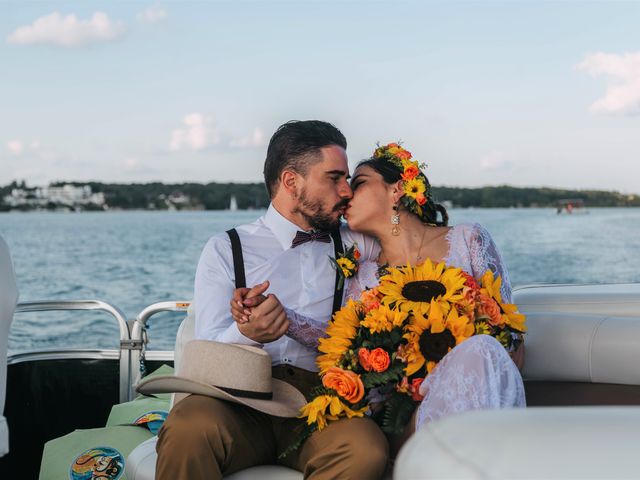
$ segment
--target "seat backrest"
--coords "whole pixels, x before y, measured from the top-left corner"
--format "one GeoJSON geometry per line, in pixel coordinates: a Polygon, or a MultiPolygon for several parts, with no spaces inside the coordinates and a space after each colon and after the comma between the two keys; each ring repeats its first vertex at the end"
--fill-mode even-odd
{"type": "Polygon", "coordinates": [[[193,301],[188,308],[187,315],[180,324],[176,336],[174,355],[174,368],[177,373],[183,350],[186,344],[195,337],[195,311],[193,301]]]}
{"type": "MultiPolygon", "coordinates": [[[[15,273],[9,252],[8,246],[0,235],[0,418],[2,418],[4,410],[6,395],[7,359],[8,339],[10,327],[18,300],[18,291],[15,273]]],[[[6,438],[0,438],[0,457],[5,449],[4,447],[9,444],[6,438]]],[[[0,432],[0,437],[6,435],[6,432],[0,432]]]]}

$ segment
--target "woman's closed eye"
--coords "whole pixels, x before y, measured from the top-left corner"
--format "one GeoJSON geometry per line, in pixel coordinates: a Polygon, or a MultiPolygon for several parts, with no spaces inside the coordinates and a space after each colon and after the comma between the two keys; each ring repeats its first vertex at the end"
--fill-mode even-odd
{"type": "Polygon", "coordinates": [[[364,180],[357,180],[351,184],[351,187],[352,191],[356,191],[357,188],[364,183],[364,180]]]}

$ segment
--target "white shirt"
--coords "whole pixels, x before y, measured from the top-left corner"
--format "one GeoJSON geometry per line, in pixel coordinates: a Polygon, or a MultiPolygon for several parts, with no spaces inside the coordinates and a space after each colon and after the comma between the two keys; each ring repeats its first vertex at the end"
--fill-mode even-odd
{"type": "MultiPolygon", "coordinates": [[[[266,293],[274,293],[284,306],[302,315],[327,323],[332,313],[336,271],[329,258],[335,256],[333,244],[313,241],[291,248],[292,241],[299,227],[281,215],[271,204],[265,214],[252,223],[236,227],[242,246],[247,287],[251,287],[266,280],[270,280],[270,286],[266,293]]],[[[241,333],[231,315],[230,303],[235,287],[235,278],[230,238],[225,231],[210,238],[202,252],[196,272],[194,299],[196,314],[195,338],[261,346],[241,333]]],[[[271,356],[273,364],[289,364],[311,371],[317,371],[315,360],[318,352],[304,346],[286,335],[275,341],[264,344],[264,348],[271,356]]],[[[357,242],[362,261],[376,258],[380,248],[375,240],[342,227],[341,236],[345,249],[357,242]]]]}

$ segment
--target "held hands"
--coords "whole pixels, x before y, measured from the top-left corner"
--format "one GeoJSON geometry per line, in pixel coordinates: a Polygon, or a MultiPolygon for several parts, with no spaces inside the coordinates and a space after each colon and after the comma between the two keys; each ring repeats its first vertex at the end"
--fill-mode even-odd
{"type": "Polygon", "coordinates": [[[273,294],[264,295],[270,284],[266,281],[251,288],[241,288],[235,289],[230,303],[232,316],[237,323],[239,331],[250,339],[260,343],[268,343],[276,340],[283,336],[289,327],[289,322],[283,307],[278,298],[273,294]]]}

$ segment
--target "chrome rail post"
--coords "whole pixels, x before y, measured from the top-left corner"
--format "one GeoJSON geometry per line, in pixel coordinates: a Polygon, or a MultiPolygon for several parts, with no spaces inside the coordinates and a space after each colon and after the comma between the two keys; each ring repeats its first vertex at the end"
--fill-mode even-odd
{"type": "Polygon", "coordinates": [[[120,335],[119,352],[119,399],[120,403],[125,402],[129,400],[130,371],[130,358],[132,350],[130,350],[130,333],[125,316],[121,310],[109,303],[97,300],[78,300],[74,301],[40,301],[22,302],[17,305],[15,313],[49,311],[88,310],[98,310],[106,312],[112,315],[118,323],[120,335]]]}
{"type": "Polygon", "coordinates": [[[141,348],[131,349],[130,364],[131,380],[129,384],[129,399],[135,398],[135,386],[141,378],[141,364],[144,360],[144,352],[148,340],[146,336],[147,323],[152,316],[158,313],[166,311],[187,311],[191,303],[188,301],[165,301],[152,304],[144,308],[137,316],[132,326],[131,333],[131,343],[139,346],[141,348]]]}

